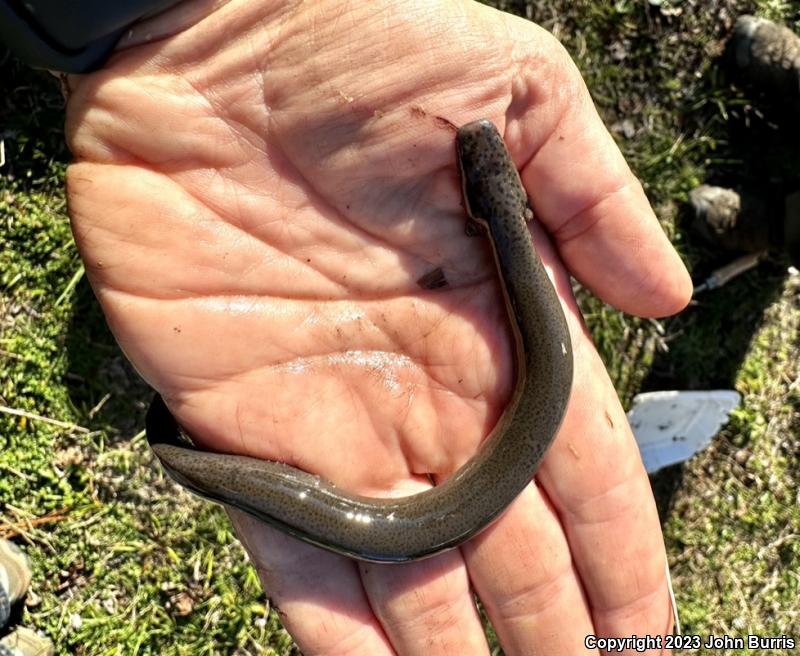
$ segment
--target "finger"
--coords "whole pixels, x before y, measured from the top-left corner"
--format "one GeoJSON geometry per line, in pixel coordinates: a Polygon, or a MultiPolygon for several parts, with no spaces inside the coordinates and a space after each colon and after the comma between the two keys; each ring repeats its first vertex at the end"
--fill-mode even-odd
{"type": "MultiPolygon", "coordinates": [[[[534,41],[538,51],[520,56],[520,77],[537,76],[537,86],[544,77],[551,87],[542,104],[532,102],[523,81],[515,93],[521,100],[510,108],[506,131],[511,143],[522,144],[522,153],[528,160],[523,167],[523,179],[538,217],[553,236],[561,257],[571,272],[585,285],[606,301],[624,311],[646,316],[659,316],[677,312],[687,304],[691,295],[691,282],[685,267],[661,228],[639,182],[631,172],[622,155],[598,114],[582,78],[566,52],[550,34],[534,41]]],[[[513,20],[512,37],[522,44],[532,44],[530,22],[513,20]]]]}
{"type": "MultiPolygon", "coordinates": [[[[669,599],[664,580],[665,554],[658,520],[647,479],[619,402],[573,302],[567,308],[575,361],[575,382],[566,419],[538,474],[543,493],[531,486],[493,526],[463,549],[475,588],[483,601],[507,653],[591,653],[583,643],[588,634],[618,635],[661,634],[669,627],[669,599]],[[592,503],[584,511],[581,503],[592,503]]],[[[540,227],[534,234],[535,245],[545,261],[553,261],[554,253],[540,227]]],[[[569,298],[569,281],[563,273],[555,278],[560,297],[569,298]]]]}
{"type": "Polygon", "coordinates": [[[266,593],[277,610],[282,622],[305,654],[319,656],[334,654],[338,656],[391,656],[395,653],[371,609],[362,586],[357,566],[353,561],[305,544],[278,531],[239,511],[229,508],[227,512],[261,579],[266,593]]]}
{"type": "Polygon", "coordinates": [[[593,633],[591,611],[583,594],[579,577],[572,563],[568,544],[557,515],[547,502],[536,485],[531,483],[496,523],[462,547],[474,587],[483,604],[507,656],[526,654],[576,654],[593,653],[583,647],[585,636],[593,633]]]}
{"type": "MultiPolygon", "coordinates": [[[[507,655],[538,653],[573,654],[594,653],[584,647],[584,638],[593,632],[592,610],[583,592],[581,579],[570,553],[570,546],[558,515],[538,486],[531,483],[500,518],[485,531],[462,547],[473,583],[507,655]]],[[[552,279],[554,270],[547,264],[555,259],[553,249],[541,227],[535,228],[534,241],[552,279]]],[[[586,339],[576,314],[568,315],[573,341],[586,339]]],[[[556,288],[561,298],[569,298],[570,292],[567,278],[563,273],[556,288]]]]}
{"type": "Polygon", "coordinates": [[[584,337],[574,348],[576,375],[570,409],[560,433],[540,471],[539,478],[560,517],[591,608],[595,628],[599,634],[616,636],[638,634],[663,635],[671,627],[671,607],[665,572],[666,557],[657,513],[650,486],[628,423],[601,361],[588,339],[584,337]]]}
{"type": "Polygon", "coordinates": [[[461,654],[476,656],[488,653],[488,646],[470,587],[467,571],[459,550],[454,550],[420,562],[397,565],[361,565],[363,582],[373,608],[397,653],[410,655],[423,654],[427,656],[461,654]]]}
{"type": "MultiPolygon", "coordinates": [[[[626,417],[604,366],[580,320],[579,312],[573,301],[568,312],[573,342],[575,373],[570,405],[557,439],[551,447],[537,477],[559,516],[591,611],[595,630],[602,635],[663,634],[669,630],[672,619],[670,599],[665,572],[666,556],[658,517],[650,485],[626,417]]],[[[557,284],[565,298],[568,293],[568,280],[562,275],[557,284]]],[[[546,242],[543,236],[537,239],[537,246],[546,242]]]]}

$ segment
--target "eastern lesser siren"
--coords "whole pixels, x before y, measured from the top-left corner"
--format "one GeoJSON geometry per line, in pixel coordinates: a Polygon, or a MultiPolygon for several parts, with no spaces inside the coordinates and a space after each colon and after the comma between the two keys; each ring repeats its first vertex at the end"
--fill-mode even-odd
{"type": "Polygon", "coordinates": [[[237,507],[302,540],[357,559],[379,562],[400,562],[422,558],[456,546],[477,534],[502,512],[530,482],[561,423],[570,394],[573,364],[570,339],[561,304],[534,248],[526,221],[532,217],[522,183],[497,129],[486,119],[460,127],[456,135],[457,157],[461,172],[463,199],[472,227],[486,234],[493,251],[514,340],[516,385],[509,405],[478,453],[442,484],[418,494],[401,498],[372,498],[349,494],[323,479],[282,463],[242,456],[203,452],[182,441],[182,432],[160,396],[156,396],[148,412],[146,424],[148,442],[166,470],[176,481],[203,497],[237,507]]]}

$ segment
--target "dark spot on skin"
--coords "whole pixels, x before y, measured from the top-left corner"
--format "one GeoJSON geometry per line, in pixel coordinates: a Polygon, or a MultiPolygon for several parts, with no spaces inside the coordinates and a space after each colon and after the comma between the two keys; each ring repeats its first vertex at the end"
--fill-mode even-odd
{"type": "Polygon", "coordinates": [[[174,326],[173,329],[174,332],[178,334],[181,333],[181,328],[177,326],[174,326]]]}
{"type": "Polygon", "coordinates": [[[439,116],[435,116],[434,118],[437,124],[448,129],[453,132],[457,131],[457,126],[446,118],[439,116]]]}
{"type": "Polygon", "coordinates": [[[447,286],[448,282],[441,267],[436,267],[436,268],[423,275],[417,280],[417,284],[422,288],[431,290],[441,288],[447,286]]]}
{"type": "Polygon", "coordinates": [[[476,237],[485,234],[485,227],[480,223],[471,219],[469,219],[465,225],[465,234],[469,237],[476,237]]]}
{"type": "Polygon", "coordinates": [[[612,418],[608,411],[605,411],[605,417],[609,427],[613,428],[614,427],[614,423],[612,418]]]}

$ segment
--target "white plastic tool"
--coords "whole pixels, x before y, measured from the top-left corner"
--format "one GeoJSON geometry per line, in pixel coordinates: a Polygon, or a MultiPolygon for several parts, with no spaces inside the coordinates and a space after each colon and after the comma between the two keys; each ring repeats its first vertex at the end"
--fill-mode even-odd
{"type": "Polygon", "coordinates": [[[642,459],[648,472],[653,473],[664,467],[684,461],[708,446],[721,427],[728,421],[729,415],[742,401],[738,392],[731,390],[712,390],[708,391],[663,391],[640,394],[635,397],[628,418],[641,452],[642,459]]]}

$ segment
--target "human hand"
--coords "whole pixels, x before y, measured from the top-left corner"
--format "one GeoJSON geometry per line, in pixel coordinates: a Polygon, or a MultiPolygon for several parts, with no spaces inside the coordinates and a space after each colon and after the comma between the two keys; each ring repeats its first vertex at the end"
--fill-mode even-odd
{"type": "Polygon", "coordinates": [[[411,494],[450,474],[474,454],[512,395],[513,361],[506,314],[486,241],[465,238],[451,133],[436,116],[458,124],[486,116],[500,127],[554,250],[541,228],[533,236],[564,303],[573,338],[575,381],[568,415],[536,478],[499,520],[461,548],[419,563],[385,566],[363,564],[301,544],[240,513],[230,513],[270,595],[305,654],[480,654],[488,652],[471,589],[479,594],[507,653],[580,653],[585,635],[664,634],[671,624],[661,534],[649,484],[622,409],[577,311],[563,266],[605,300],[628,312],[654,317],[679,310],[689,300],[690,280],[593,106],[575,66],[551,35],[532,24],[473,3],[350,3],[332,0],[305,4],[234,0],[227,3],[188,2],[135,28],[102,72],[72,79],[67,134],[77,161],[68,171],[68,194],[74,232],[93,286],[121,347],[199,445],[204,448],[283,461],[331,480],[346,489],[371,496],[411,494]],[[428,292],[416,282],[436,267],[442,267],[449,286],[428,292]]]}

